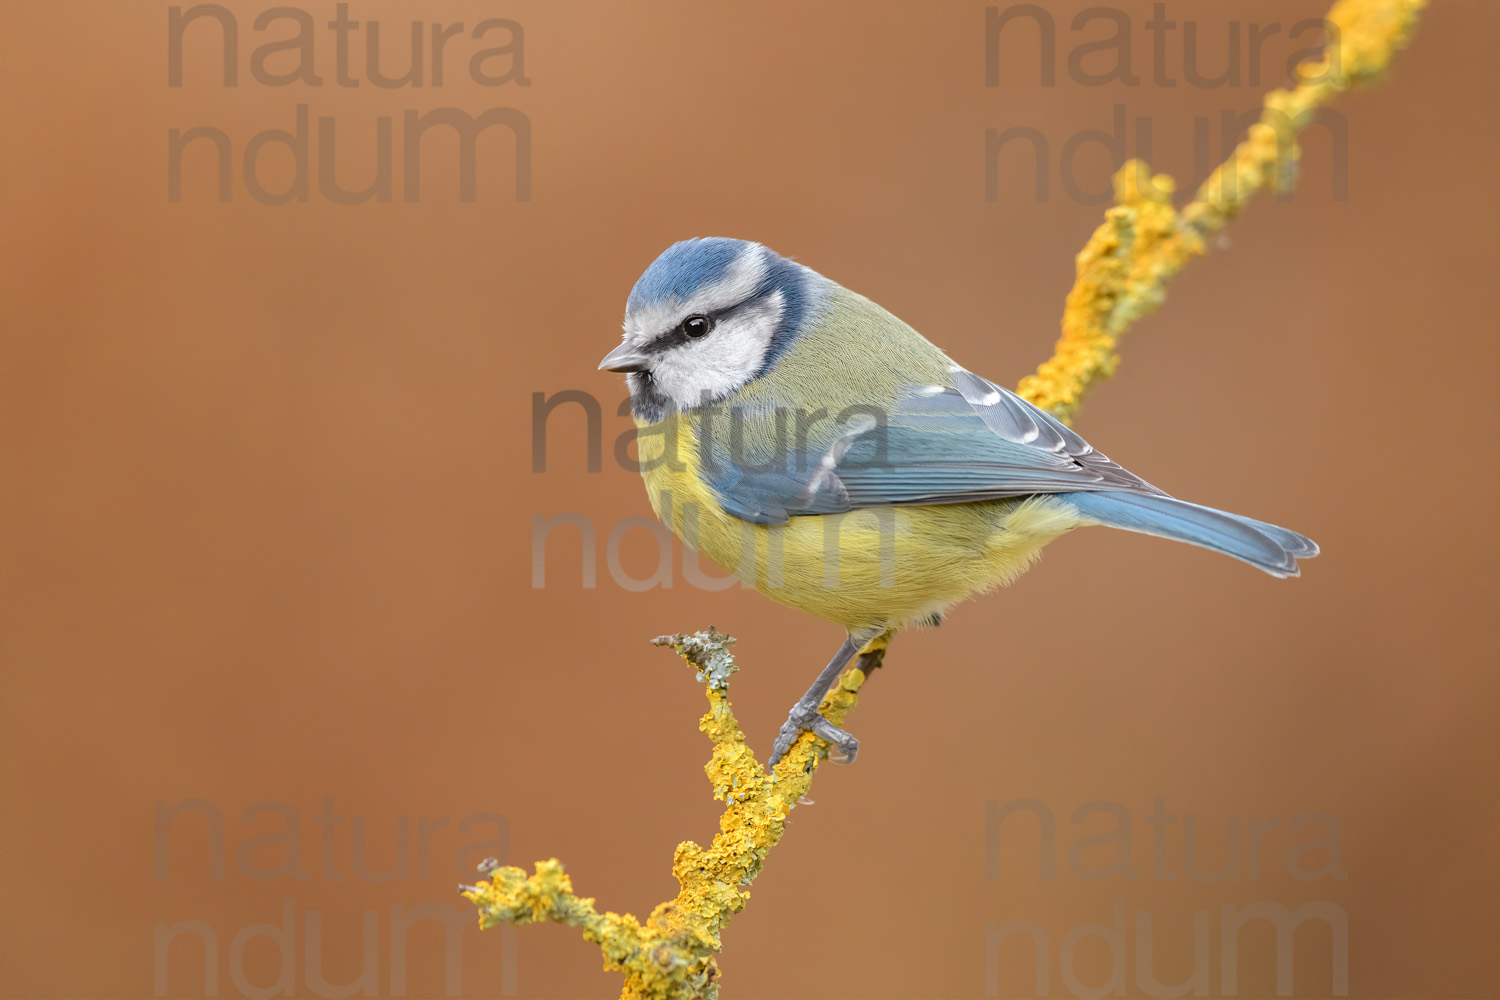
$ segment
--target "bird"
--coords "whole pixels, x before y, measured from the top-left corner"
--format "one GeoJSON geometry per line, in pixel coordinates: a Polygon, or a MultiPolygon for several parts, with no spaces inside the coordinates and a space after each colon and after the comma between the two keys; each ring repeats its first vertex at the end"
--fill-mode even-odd
{"type": "Polygon", "coordinates": [[[937,625],[954,604],[1017,579],[1047,543],[1079,527],[1100,525],[1186,542],[1239,559],[1275,577],[1297,577],[1299,560],[1319,554],[1313,541],[1289,529],[1174,498],[1097,451],[1069,427],[1015,393],[965,369],[916,330],[871,300],[754,241],[700,236],[672,244],[644,270],[627,297],[622,342],[600,361],[599,370],[627,374],[640,471],[654,512],[682,541],[774,600],[844,627],[847,637],[780,727],[768,762],[774,769],[803,731],[811,731],[852,763],[860,742],[819,715],[820,703],[846,665],[873,641],[901,629],[937,625]]]}

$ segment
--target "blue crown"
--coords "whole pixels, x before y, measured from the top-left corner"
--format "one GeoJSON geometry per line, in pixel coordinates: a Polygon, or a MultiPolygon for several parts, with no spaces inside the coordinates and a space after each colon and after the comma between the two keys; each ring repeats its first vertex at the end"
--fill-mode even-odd
{"type": "Polygon", "coordinates": [[[735,259],[754,245],[744,240],[722,237],[688,238],[674,244],[662,253],[643,273],[632,290],[627,302],[627,310],[632,311],[672,299],[683,301],[699,290],[721,279],[735,259]]]}

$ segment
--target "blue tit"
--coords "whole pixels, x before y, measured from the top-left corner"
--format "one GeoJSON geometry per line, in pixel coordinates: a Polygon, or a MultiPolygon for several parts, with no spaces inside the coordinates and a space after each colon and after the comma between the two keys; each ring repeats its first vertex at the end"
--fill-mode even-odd
{"type": "Polygon", "coordinates": [[[699,237],[676,243],[648,266],[627,298],[623,341],[598,367],[628,374],[641,470],[654,511],[682,540],[772,599],[844,626],[848,638],[791,712],[772,749],[773,766],[806,729],[853,757],[859,742],[817,714],[821,701],[843,668],[862,648],[886,632],[939,621],[950,605],[1018,578],[1048,542],[1080,526],[1102,525],[1190,543],[1231,556],[1280,578],[1298,575],[1298,559],[1318,554],[1315,543],[1291,530],[1174,498],[1102,455],[1066,426],[1005,388],[967,371],[907,324],[868,299],[752,241],[699,237]]]}

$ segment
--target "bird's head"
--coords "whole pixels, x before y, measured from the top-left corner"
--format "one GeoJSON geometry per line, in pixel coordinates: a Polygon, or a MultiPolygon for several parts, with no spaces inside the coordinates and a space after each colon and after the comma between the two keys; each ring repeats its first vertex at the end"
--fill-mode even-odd
{"type": "Polygon", "coordinates": [[[632,289],[626,305],[623,342],[600,362],[599,369],[627,373],[636,415],[652,421],[667,413],[719,402],[767,371],[797,336],[824,292],[826,279],[756,243],[730,238],[693,238],[672,245],[647,268],[632,289]]]}

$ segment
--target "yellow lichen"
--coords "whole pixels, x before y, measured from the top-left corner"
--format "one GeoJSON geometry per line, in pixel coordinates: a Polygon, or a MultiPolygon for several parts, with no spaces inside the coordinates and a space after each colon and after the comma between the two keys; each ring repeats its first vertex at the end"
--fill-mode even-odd
{"type": "MultiPolygon", "coordinates": [[[[1077,279],[1067,299],[1056,353],[1018,386],[1022,396],[1069,422],[1090,385],[1115,371],[1117,339],[1129,326],[1163,302],[1166,283],[1193,257],[1205,251],[1204,237],[1225,226],[1261,188],[1290,186],[1298,153],[1294,135],[1309,123],[1313,111],[1350,86],[1377,78],[1406,41],[1426,0],[1339,0],[1327,16],[1333,27],[1321,58],[1302,64],[1295,89],[1268,94],[1260,120],[1180,212],[1172,206],[1173,181],[1139,161],[1128,162],[1115,176],[1115,203],[1077,258],[1077,279]]],[[[681,889],[675,898],[657,906],[644,924],[629,914],[597,913],[593,899],[576,896],[560,861],[538,862],[532,875],[517,867],[481,866],[486,879],[463,891],[478,907],[481,927],[551,921],[581,928],[585,938],[600,945],[606,968],[624,973],[623,997],[662,1000],[716,996],[721,930],[749,899],[748,887],[785,831],[788,816],[804,796],[827,747],[807,732],[769,775],[746,744],[728,700],[732,638],[710,631],[660,638],[658,644],[672,645],[694,668],[706,688],[709,708],[699,725],[714,747],[705,769],[716,799],[726,803],[719,832],[706,850],[690,840],[677,846],[672,869],[681,889]]],[[[866,676],[883,660],[888,634],[870,643],[822,703],[822,714],[837,727],[853,707],[866,676]]]]}
{"type": "Polygon", "coordinates": [[[1164,299],[1166,284],[1191,258],[1205,251],[1204,237],[1224,227],[1261,188],[1289,189],[1300,151],[1295,136],[1312,121],[1315,110],[1351,86],[1379,78],[1398,49],[1405,45],[1427,0],[1339,0],[1328,14],[1329,36],[1322,57],[1299,65],[1299,84],[1291,90],[1277,90],[1266,96],[1261,116],[1228,160],[1214,171],[1179,213],[1169,202],[1175,185],[1168,175],[1150,176],[1149,166],[1137,160],[1125,164],[1115,177],[1115,203],[1076,260],[1076,279],[1065,305],[1062,328],[1053,356],[1019,384],[1019,394],[1070,423],[1084,394],[1097,381],[1110,376],[1117,366],[1116,344],[1120,335],[1138,319],[1154,310],[1164,299]]]}
{"type": "MultiPolygon", "coordinates": [[[[706,850],[690,840],[678,845],[672,868],[681,889],[675,898],[657,906],[643,926],[633,916],[595,912],[593,900],[576,896],[560,861],[538,862],[532,876],[520,868],[485,866],[488,878],[463,893],[478,906],[482,928],[506,922],[521,924],[548,920],[582,928],[585,938],[601,945],[606,968],[625,973],[624,998],[713,997],[717,970],[713,956],[721,949],[720,930],[750,897],[745,887],[759,874],[767,855],[784,834],[787,818],[806,793],[819,760],[827,756],[827,748],[810,733],[804,733],[781,762],[768,774],[747,745],[728,700],[727,677],[734,670],[728,647],[734,640],[711,629],[696,634],[661,637],[655,643],[672,646],[695,670],[705,686],[709,707],[698,726],[713,744],[712,756],[705,768],[716,799],[727,802],[718,833],[706,850]]],[[[861,684],[883,654],[888,635],[866,646],[856,668],[845,673],[822,703],[821,713],[836,726],[856,703],[861,684]]]]}

